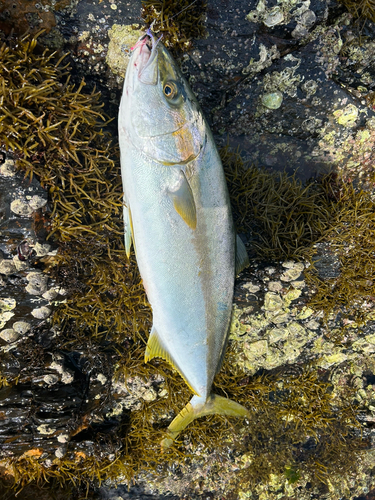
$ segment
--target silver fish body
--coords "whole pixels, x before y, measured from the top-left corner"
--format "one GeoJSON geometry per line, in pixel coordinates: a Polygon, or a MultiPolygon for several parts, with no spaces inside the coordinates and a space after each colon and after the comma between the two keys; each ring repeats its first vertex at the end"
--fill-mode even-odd
{"type": "Polygon", "coordinates": [[[246,414],[245,407],[226,399],[211,395],[211,386],[224,354],[231,314],[235,273],[235,251],[236,241],[226,183],[220,159],[211,133],[196,99],[173,59],[164,46],[149,34],[140,39],[134,48],[126,74],[119,115],[119,135],[121,154],[121,167],[124,190],[125,245],[128,254],[133,240],[138,265],[153,313],[153,324],[145,355],[146,361],[156,356],[166,359],[182,376],[195,395],[169,428],[169,438],[163,444],[168,447],[172,440],[191,420],[207,413],[246,414]]]}

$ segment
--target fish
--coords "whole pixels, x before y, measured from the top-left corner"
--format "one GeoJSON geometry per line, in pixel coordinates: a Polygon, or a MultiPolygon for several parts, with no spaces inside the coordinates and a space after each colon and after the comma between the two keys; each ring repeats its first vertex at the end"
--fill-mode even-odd
{"type": "Polygon", "coordinates": [[[184,428],[195,419],[208,414],[218,414],[245,417],[249,411],[239,403],[212,393],[211,389],[214,378],[221,367],[228,339],[233,299],[235,275],[249,264],[246,248],[235,232],[229,196],[221,160],[211,132],[197,100],[174,59],[162,43],[149,29],[133,47],[125,78],[118,119],[121,168],[124,194],[124,218],[125,248],[128,258],[133,244],[137,262],[149,303],[152,307],[153,321],[145,352],[145,363],[156,357],[164,359],[177,371],[193,393],[192,398],[171,423],[161,444],[163,449],[168,448],[184,428]]]}

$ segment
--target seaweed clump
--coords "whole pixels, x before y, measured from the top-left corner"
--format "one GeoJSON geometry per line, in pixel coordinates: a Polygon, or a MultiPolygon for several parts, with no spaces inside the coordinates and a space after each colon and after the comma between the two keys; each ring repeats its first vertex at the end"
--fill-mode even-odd
{"type": "Polygon", "coordinates": [[[123,309],[126,317],[134,317],[134,311],[127,309],[140,306],[145,310],[143,321],[140,310],[137,314],[139,329],[147,323],[149,315],[139,277],[136,270],[129,271],[129,265],[122,253],[122,187],[112,145],[108,135],[102,131],[107,120],[102,112],[99,93],[94,90],[87,94],[83,92],[84,80],[77,88],[70,82],[68,66],[63,63],[65,56],[55,61],[55,54],[45,51],[41,53],[37,50],[37,39],[25,37],[9,46],[4,42],[0,49],[1,78],[0,131],[0,147],[14,155],[18,167],[29,177],[36,175],[43,186],[49,189],[51,208],[51,230],[48,238],[54,237],[60,244],[59,254],[50,265],[58,266],[55,275],[67,290],[79,289],[82,303],[72,305],[70,299],[56,312],[55,321],[61,323],[66,318],[76,318],[81,331],[88,328],[98,333],[100,324],[102,334],[110,330],[121,332],[128,324],[133,332],[133,323],[118,317],[116,311],[123,309]],[[118,303],[121,288],[124,295],[128,296],[127,308],[118,303]],[[112,292],[114,279],[118,285],[117,293],[112,292]],[[86,295],[88,289],[95,290],[94,295],[86,295]],[[76,307],[81,309],[78,315],[76,307]]]}
{"type": "Polygon", "coordinates": [[[330,313],[341,311],[347,327],[362,326],[375,318],[373,310],[375,293],[375,214],[373,197],[371,193],[363,190],[357,190],[350,184],[345,184],[340,197],[335,204],[335,211],[331,226],[324,232],[324,240],[329,242],[331,251],[336,255],[340,265],[338,276],[323,279],[313,267],[306,275],[307,283],[316,291],[309,302],[312,308],[324,310],[327,318],[330,313]]]}
{"type": "Polygon", "coordinates": [[[331,203],[322,183],[311,182],[305,186],[295,176],[291,176],[283,172],[268,172],[257,167],[244,162],[239,151],[234,152],[227,146],[221,150],[221,158],[223,163],[234,212],[235,223],[238,231],[243,232],[251,232],[254,238],[252,243],[261,259],[270,259],[291,258],[299,260],[310,259],[314,252],[313,246],[315,242],[324,235],[330,226],[332,219],[331,203]]]}
{"type": "Polygon", "coordinates": [[[149,377],[137,349],[142,345],[150,324],[150,311],[136,266],[126,258],[123,241],[122,212],[122,188],[116,151],[103,127],[107,124],[98,92],[83,93],[84,81],[77,87],[70,83],[68,65],[54,53],[41,50],[35,37],[26,36],[1,44],[0,52],[0,149],[15,160],[17,166],[28,177],[36,176],[49,193],[51,210],[49,238],[59,245],[59,254],[48,259],[45,271],[68,293],[55,309],[52,322],[55,329],[51,332],[37,331],[17,345],[17,350],[1,356],[1,391],[9,411],[20,408],[19,419],[13,418],[2,434],[2,446],[8,443],[2,463],[19,488],[31,482],[80,483],[122,475],[130,479],[138,468],[131,456],[119,461],[120,449],[133,449],[125,435],[129,426],[127,413],[111,420],[106,415],[114,405],[111,396],[113,365],[123,366],[131,358],[129,373],[149,377]],[[46,364],[51,353],[59,359],[64,357],[58,368],[67,378],[66,383],[61,379],[49,388],[42,380],[52,372],[46,364]],[[23,387],[25,397],[19,407],[19,396],[23,387]],[[33,445],[35,431],[38,436],[38,446],[33,445]],[[129,356],[129,344],[134,345],[133,355],[129,356]],[[101,374],[104,386],[94,379],[101,374]],[[54,452],[66,442],[57,457],[54,452]],[[39,354],[25,357],[24,352],[39,354]]]}
{"type": "Polygon", "coordinates": [[[163,42],[166,47],[171,50],[176,49],[185,52],[191,49],[193,43],[193,39],[205,37],[206,31],[204,24],[207,5],[206,0],[184,0],[180,1],[170,0],[142,0],[142,17],[147,26],[152,27],[153,32],[163,36],[163,42]]]}
{"type": "MultiPolygon", "coordinates": [[[[247,423],[239,432],[241,437],[239,446],[241,467],[234,479],[240,491],[252,491],[260,483],[267,484],[271,475],[277,475],[292,484],[301,481],[310,482],[321,489],[334,477],[335,471],[344,470],[347,477],[356,475],[356,466],[351,457],[358,455],[369,444],[361,438],[356,414],[358,410],[354,401],[354,388],[349,386],[334,391],[330,381],[331,375],[329,371],[318,371],[311,364],[304,367],[290,366],[252,377],[233,378],[233,374],[229,375],[225,366],[218,378],[218,382],[231,394],[235,393],[237,400],[252,410],[247,423]]],[[[233,353],[226,357],[228,364],[233,353]]]]}
{"type": "Polygon", "coordinates": [[[375,23],[375,4],[374,0],[340,0],[341,3],[345,5],[349,12],[358,18],[366,18],[375,23]]]}

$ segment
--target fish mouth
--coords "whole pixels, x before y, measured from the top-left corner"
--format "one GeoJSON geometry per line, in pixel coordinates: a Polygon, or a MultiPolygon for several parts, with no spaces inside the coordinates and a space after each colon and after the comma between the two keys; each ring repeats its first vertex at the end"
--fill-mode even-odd
{"type": "Polygon", "coordinates": [[[133,54],[137,60],[136,64],[138,67],[138,78],[142,83],[150,85],[156,85],[158,80],[157,59],[158,49],[157,51],[157,46],[161,38],[157,39],[152,33],[150,29],[148,29],[145,35],[140,38],[131,50],[138,52],[133,54]]]}

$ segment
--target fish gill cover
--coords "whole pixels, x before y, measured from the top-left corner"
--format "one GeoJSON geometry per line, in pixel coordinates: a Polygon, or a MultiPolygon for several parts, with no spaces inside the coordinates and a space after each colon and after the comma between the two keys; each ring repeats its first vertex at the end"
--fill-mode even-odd
{"type": "MultiPolygon", "coordinates": [[[[202,472],[210,470],[213,488],[224,487],[233,494],[281,474],[289,483],[308,482],[322,489],[344,468],[350,478],[356,475],[356,456],[368,442],[360,437],[360,425],[356,417],[360,407],[355,386],[350,383],[333,385],[335,373],[309,362],[250,375],[238,359],[236,339],[230,343],[223,367],[215,382],[215,391],[242,403],[251,410],[251,418],[241,423],[218,416],[211,416],[193,423],[175,446],[162,455],[158,446],[167,426],[189,396],[189,391],[179,376],[164,363],[156,360],[146,366],[143,361],[151,315],[133,256],[127,261],[123,244],[122,195],[117,151],[105,130],[107,120],[96,92],[84,93],[84,81],[77,87],[69,82],[69,66],[49,52],[39,50],[36,39],[25,37],[4,42],[0,50],[1,80],[1,101],[0,146],[28,177],[35,175],[50,193],[50,238],[59,245],[59,253],[45,263],[45,272],[68,291],[68,296],[56,303],[51,323],[45,322],[20,340],[13,350],[3,349],[1,356],[1,406],[4,416],[1,465],[7,485],[19,489],[28,484],[97,484],[105,480],[128,482],[142,472],[173,477],[176,466],[191,473],[191,491],[198,491],[202,472]],[[51,384],[45,377],[52,372],[59,374],[51,384]]],[[[313,243],[327,233],[331,222],[341,215],[353,209],[339,205],[343,198],[335,189],[348,191],[353,200],[362,200],[350,186],[329,177],[306,187],[286,175],[276,176],[249,166],[245,168],[240,156],[226,149],[222,153],[238,227],[258,233],[256,244],[260,255],[265,252],[269,259],[282,257],[311,259],[313,243]],[[294,218],[287,217],[292,205],[294,218]]],[[[353,226],[351,245],[364,243],[353,226]]]]}

